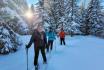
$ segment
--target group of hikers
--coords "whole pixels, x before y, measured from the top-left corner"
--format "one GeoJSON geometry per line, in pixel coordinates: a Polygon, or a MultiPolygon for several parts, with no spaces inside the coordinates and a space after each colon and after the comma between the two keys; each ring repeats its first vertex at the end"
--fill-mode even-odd
{"type": "Polygon", "coordinates": [[[60,45],[64,44],[65,46],[65,33],[62,27],[59,33],[58,31],[58,34],[56,34],[52,27],[49,27],[49,31],[48,32],[44,31],[44,29],[42,25],[38,25],[36,29],[34,30],[30,40],[28,44],[26,46],[27,51],[29,47],[30,48],[33,42],[34,44],[34,51],[35,55],[34,60],[34,66],[37,67],[38,67],[38,62],[39,52],[40,50],[43,58],[43,64],[47,64],[46,52],[52,51],[53,47],[54,47],[53,44],[53,43],[57,36],[61,37],[60,38],[60,45]]]}

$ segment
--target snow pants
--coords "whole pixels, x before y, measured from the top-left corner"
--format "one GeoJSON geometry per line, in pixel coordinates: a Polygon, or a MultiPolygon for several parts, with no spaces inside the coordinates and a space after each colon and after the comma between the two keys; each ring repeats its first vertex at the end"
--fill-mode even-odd
{"type": "Polygon", "coordinates": [[[51,51],[53,48],[53,40],[48,40],[47,51],[48,53],[50,48],[51,51]]]}
{"type": "Polygon", "coordinates": [[[38,63],[39,52],[40,50],[43,58],[43,62],[47,63],[45,62],[47,62],[45,50],[44,46],[40,47],[35,47],[34,51],[35,49],[35,51],[34,64],[35,66],[39,64],[38,63]]]}
{"type": "Polygon", "coordinates": [[[65,38],[60,38],[60,42],[61,46],[63,43],[65,46],[65,38]]]}

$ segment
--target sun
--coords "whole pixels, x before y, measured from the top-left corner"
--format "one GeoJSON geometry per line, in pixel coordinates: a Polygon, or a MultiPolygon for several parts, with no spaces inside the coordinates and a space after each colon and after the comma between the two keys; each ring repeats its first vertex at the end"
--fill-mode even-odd
{"type": "Polygon", "coordinates": [[[33,12],[30,10],[29,10],[25,13],[25,17],[29,19],[32,19],[33,17],[33,12]]]}

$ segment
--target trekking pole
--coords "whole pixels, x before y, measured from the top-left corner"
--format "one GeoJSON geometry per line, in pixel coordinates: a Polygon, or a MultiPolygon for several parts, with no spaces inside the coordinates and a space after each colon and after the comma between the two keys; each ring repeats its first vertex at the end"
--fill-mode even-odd
{"type": "Polygon", "coordinates": [[[26,56],[27,60],[27,70],[28,70],[28,49],[26,47],[26,54],[27,58],[26,56]]]}
{"type": "Polygon", "coordinates": [[[56,51],[56,39],[55,42],[54,46],[55,44],[55,53],[56,51]]]}

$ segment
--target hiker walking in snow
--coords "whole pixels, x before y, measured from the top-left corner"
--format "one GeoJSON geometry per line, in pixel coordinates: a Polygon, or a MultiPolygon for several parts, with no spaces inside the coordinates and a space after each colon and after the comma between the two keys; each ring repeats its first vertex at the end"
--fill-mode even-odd
{"type": "Polygon", "coordinates": [[[65,46],[65,33],[62,27],[61,30],[59,33],[60,41],[60,45],[64,44],[65,46]]]}
{"type": "Polygon", "coordinates": [[[53,43],[56,38],[55,39],[55,34],[52,28],[50,26],[49,31],[47,34],[48,40],[47,51],[48,53],[50,49],[52,52],[53,47],[53,43]]]}
{"type": "Polygon", "coordinates": [[[42,25],[38,25],[36,29],[34,31],[30,40],[30,41],[26,47],[27,48],[31,48],[29,47],[33,44],[31,43],[34,43],[34,54],[35,52],[34,63],[35,67],[38,67],[38,60],[39,52],[40,50],[43,58],[43,63],[46,64],[47,62],[45,50],[45,47],[47,43],[46,35],[44,31],[43,32],[43,28],[42,25]]]}

